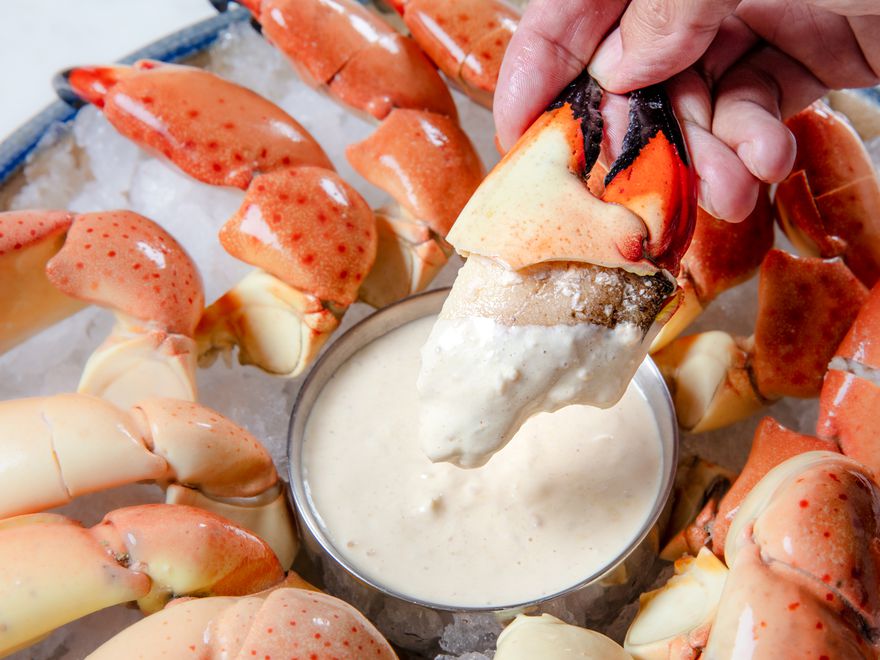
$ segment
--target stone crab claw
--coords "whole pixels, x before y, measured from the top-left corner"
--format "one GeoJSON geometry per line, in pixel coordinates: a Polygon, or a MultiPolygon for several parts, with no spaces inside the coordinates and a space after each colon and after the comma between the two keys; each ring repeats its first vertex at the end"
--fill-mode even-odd
{"type": "Polygon", "coordinates": [[[366,658],[381,660],[396,660],[396,655],[387,641],[366,617],[346,602],[315,590],[295,574],[290,574],[282,585],[254,595],[242,597],[214,597],[173,601],[163,610],[122,631],[88,656],[89,660],[108,660],[122,657],[147,659],[159,657],[170,658],[332,658],[338,660],[360,660],[366,658]],[[132,649],[140,650],[140,655],[132,655],[132,649]]]}
{"type": "Polygon", "coordinates": [[[780,224],[794,245],[804,254],[826,257],[841,257],[854,274],[869,288],[880,279],[880,180],[862,141],[847,120],[822,102],[818,102],[785,121],[797,140],[797,157],[791,174],[776,187],[775,202],[780,224]]]}
{"type": "Polygon", "coordinates": [[[248,276],[207,309],[198,329],[199,352],[205,363],[238,344],[240,362],[256,364],[271,373],[293,376],[305,369],[337,325],[344,311],[357,299],[359,289],[376,258],[377,234],[374,214],[362,197],[333,171],[318,167],[297,167],[262,174],[254,179],[238,212],[221,228],[220,241],[230,254],[261,269],[248,276]]]}
{"type": "Polygon", "coordinates": [[[56,77],[56,90],[63,99],[91,103],[100,108],[112,125],[123,135],[139,145],[160,155],[194,178],[205,183],[246,189],[255,174],[283,167],[307,164],[333,169],[329,159],[317,143],[302,126],[275,104],[245,88],[198,68],[141,60],[130,66],[121,65],[72,68],[56,77]]]}
{"type": "Polygon", "coordinates": [[[597,660],[632,660],[632,656],[611,639],[598,632],[566,623],[551,615],[546,613],[539,616],[520,614],[502,631],[497,643],[496,660],[521,660],[537,658],[547,658],[597,660]]]}
{"type": "Polygon", "coordinates": [[[0,655],[25,647],[59,626],[112,605],[136,601],[144,612],[154,612],[175,596],[243,595],[263,590],[283,580],[283,572],[272,550],[261,539],[213,514],[189,506],[160,504],[128,507],[108,513],[100,524],[88,529],[62,515],[46,513],[20,516],[0,522],[0,655]]]}
{"type": "Polygon", "coordinates": [[[360,290],[359,299],[376,307],[382,307],[424,288],[447,262],[447,254],[451,251],[445,239],[456,218],[485,175],[484,168],[469,138],[451,117],[419,110],[397,109],[392,111],[375,132],[366,139],[348,147],[345,155],[356,171],[373,184],[389,193],[397,204],[378,211],[376,216],[380,242],[375,264],[360,290]]]}
{"type": "Polygon", "coordinates": [[[242,4],[248,8],[262,28],[263,35],[285,54],[302,80],[313,87],[324,90],[334,98],[359,113],[382,121],[394,108],[408,108],[431,111],[456,118],[456,108],[448,89],[432,64],[413,40],[399,33],[375,14],[354,0],[244,0],[242,4]]]}
{"type": "Polygon", "coordinates": [[[81,394],[65,394],[0,402],[0,518],[38,512],[67,503],[80,496],[130,483],[152,481],[164,486],[168,503],[195,505],[221,515],[258,534],[268,542],[286,568],[292,563],[298,547],[293,520],[269,453],[255,437],[219,413],[195,403],[166,398],[146,398],[128,410],[122,410],[104,400],[81,394]]]}
{"type": "Polygon", "coordinates": [[[871,290],[867,301],[861,308],[849,331],[832,358],[821,389],[817,435],[830,441],[838,443],[843,452],[859,461],[871,471],[875,480],[880,479],[880,422],[876,411],[880,408],[880,338],[877,333],[880,326],[880,283],[871,290]]]}
{"type": "Polygon", "coordinates": [[[788,459],[765,474],[742,502],[729,529],[723,555],[730,570],[706,651],[708,657],[735,657],[746,642],[752,658],[802,657],[857,658],[876,657],[880,614],[880,600],[876,587],[880,566],[880,530],[876,513],[880,494],[866,467],[847,457],[827,451],[810,451],[788,459]]]}
{"type": "Polygon", "coordinates": [[[700,432],[722,427],[744,418],[783,396],[812,397],[819,395],[828,363],[868,297],[868,291],[840,259],[797,257],[773,248],[764,258],[760,271],[757,320],[754,334],[748,338],[732,336],[722,331],[710,331],[677,339],[652,355],[672,392],[680,425],[689,431],[700,432]],[[805,298],[814,302],[810,308],[803,304],[805,298]]]}
{"type": "Polygon", "coordinates": [[[169,233],[147,218],[128,210],[76,214],[59,211],[13,211],[0,214],[0,274],[5,282],[16,282],[3,288],[3,320],[0,324],[0,349],[6,348],[72,313],[85,304],[94,304],[113,309],[118,320],[107,340],[88,358],[78,391],[101,396],[124,408],[149,395],[164,395],[186,400],[195,400],[196,347],[193,336],[205,302],[201,278],[191,258],[169,233]]]}
{"type": "Polygon", "coordinates": [[[630,98],[630,123],[621,152],[601,181],[599,160],[604,131],[599,107],[602,91],[586,73],[578,77],[531,127],[475,191],[446,238],[467,259],[423,351],[419,385],[422,407],[421,429],[424,447],[433,460],[453,460],[465,465],[477,465],[506,443],[529,415],[575,403],[609,407],[619,399],[648,350],[651,341],[677,305],[674,277],[695,225],[695,180],[681,133],[663,89],[656,87],[634,92],[630,98]],[[484,386],[466,375],[475,371],[489,375],[484,386]],[[545,353],[540,361],[534,353],[536,345],[545,353]],[[475,413],[479,425],[461,411],[475,413]],[[495,356],[504,354],[506,363],[500,364],[495,356]]]}
{"type": "Polygon", "coordinates": [[[511,38],[518,25],[520,15],[510,6],[501,0],[391,0],[390,4],[400,13],[413,38],[444,74],[473,99],[486,107],[491,107],[501,64],[511,38]]]}

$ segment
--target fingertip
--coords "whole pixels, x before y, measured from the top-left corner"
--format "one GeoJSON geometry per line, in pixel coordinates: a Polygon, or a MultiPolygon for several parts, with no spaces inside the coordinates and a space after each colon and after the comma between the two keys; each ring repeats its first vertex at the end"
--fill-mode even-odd
{"type": "Polygon", "coordinates": [[[787,177],[791,171],[796,155],[796,141],[790,130],[781,122],[774,120],[769,122],[761,137],[741,143],[737,149],[737,153],[751,173],[760,180],[769,183],[778,183],[787,177]]]}
{"type": "Polygon", "coordinates": [[[499,82],[493,102],[493,115],[496,128],[496,144],[505,151],[509,150],[526,128],[531,119],[527,114],[535,110],[526,102],[527,97],[524,88],[528,80],[523,80],[525,74],[519,62],[510,62],[506,60],[503,64],[499,82]]]}
{"type": "Polygon", "coordinates": [[[750,214],[757,200],[759,188],[759,182],[749,171],[740,159],[738,155],[716,137],[701,127],[691,126],[688,130],[688,140],[696,171],[700,179],[698,191],[700,206],[715,217],[730,222],[740,222],[750,214]]]}
{"type": "Polygon", "coordinates": [[[623,53],[620,29],[616,28],[612,33],[607,36],[596,51],[588,67],[589,74],[606,90],[617,92],[614,88],[617,83],[615,74],[619,67],[623,53]]]}
{"type": "Polygon", "coordinates": [[[705,179],[700,180],[698,204],[708,213],[714,217],[734,224],[741,222],[747,218],[757,204],[760,182],[744,171],[727,176],[718,176],[710,172],[705,179]]]}

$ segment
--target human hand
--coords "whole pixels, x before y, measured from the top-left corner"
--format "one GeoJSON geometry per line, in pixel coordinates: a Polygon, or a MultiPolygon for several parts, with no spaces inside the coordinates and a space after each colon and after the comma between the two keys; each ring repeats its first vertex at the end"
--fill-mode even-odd
{"type": "MultiPolygon", "coordinates": [[[[621,93],[666,80],[700,180],[700,204],[713,215],[732,221],[742,220],[754,206],[760,181],[777,182],[789,174],[795,155],[795,141],[782,121],[833,88],[870,86],[880,83],[880,2],[874,0],[536,0],[532,1],[511,41],[501,69],[493,107],[500,144],[507,149],[568,82],[589,64],[589,71],[607,91],[621,93]]],[[[620,122],[625,122],[621,104],[612,102],[605,111],[612,133],[621,131],[620,122]]]]}

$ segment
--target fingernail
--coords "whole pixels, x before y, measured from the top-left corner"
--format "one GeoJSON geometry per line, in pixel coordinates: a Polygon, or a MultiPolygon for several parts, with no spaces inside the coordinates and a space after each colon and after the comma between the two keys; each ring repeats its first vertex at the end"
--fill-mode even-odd
{"type": "Polygon", "coordinates": [[[698,204],[703,210],[715,218],[722,219],[721,216],[717,213],[712,205],[711,199],[710,188],[706,182],[702,180],[699,181],[698,198],[698,204]]]}
{"type": "Polygon", "coordinates": [[[591,61],[588,66],[588,70],[591,76],[597,80],[602,87],[609,87],[616,71],[622,59],[622,44],[619,27],[617,28],[605,39],[596,51],[591,61]]]}

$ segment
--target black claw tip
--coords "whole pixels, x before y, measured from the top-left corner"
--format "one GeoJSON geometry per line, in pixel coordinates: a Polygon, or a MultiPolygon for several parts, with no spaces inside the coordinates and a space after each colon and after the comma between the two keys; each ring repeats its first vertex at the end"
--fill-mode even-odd
{"type": "Polygon", "coordinates": [[[571,105],[573,116],[581,121],[581,128],[584,144],[585,170],[582,174],[586,179],[599,156],[603,137],[604,123],[599,108],[603,93],[601,88],[595,80],[585,70],[566,87],[547,109],[555,109],[567,104],[571,105]]]}
{"type": "Polygon", "coordinates": [[[80,108],[87,103],[75,93],[70,84],[69,79],[72,69],[66,69],[56,74],[52,80],[52,86],[57,96],[64,102],[76,109],[80,108]]]}
{"type": "Polygon", "coordinates": [[[229,0],[209,0],[210,4],[220,13],[226,12],[229,7],[229,0]]]}
{"type": "Polygon", "coordinates": [[[630,92],[629,107],[629,123],[624,139],[620,155],[612,165],[605,179],[607,185],[617,174],[626,169],[632,164],[647,143],[656,135],[662,132],[668,141],[675,147],[682,162],[687,166],[689,161],[681,129],[673,112],[671,103],[662,85],[657,84],[630,92]]]}

